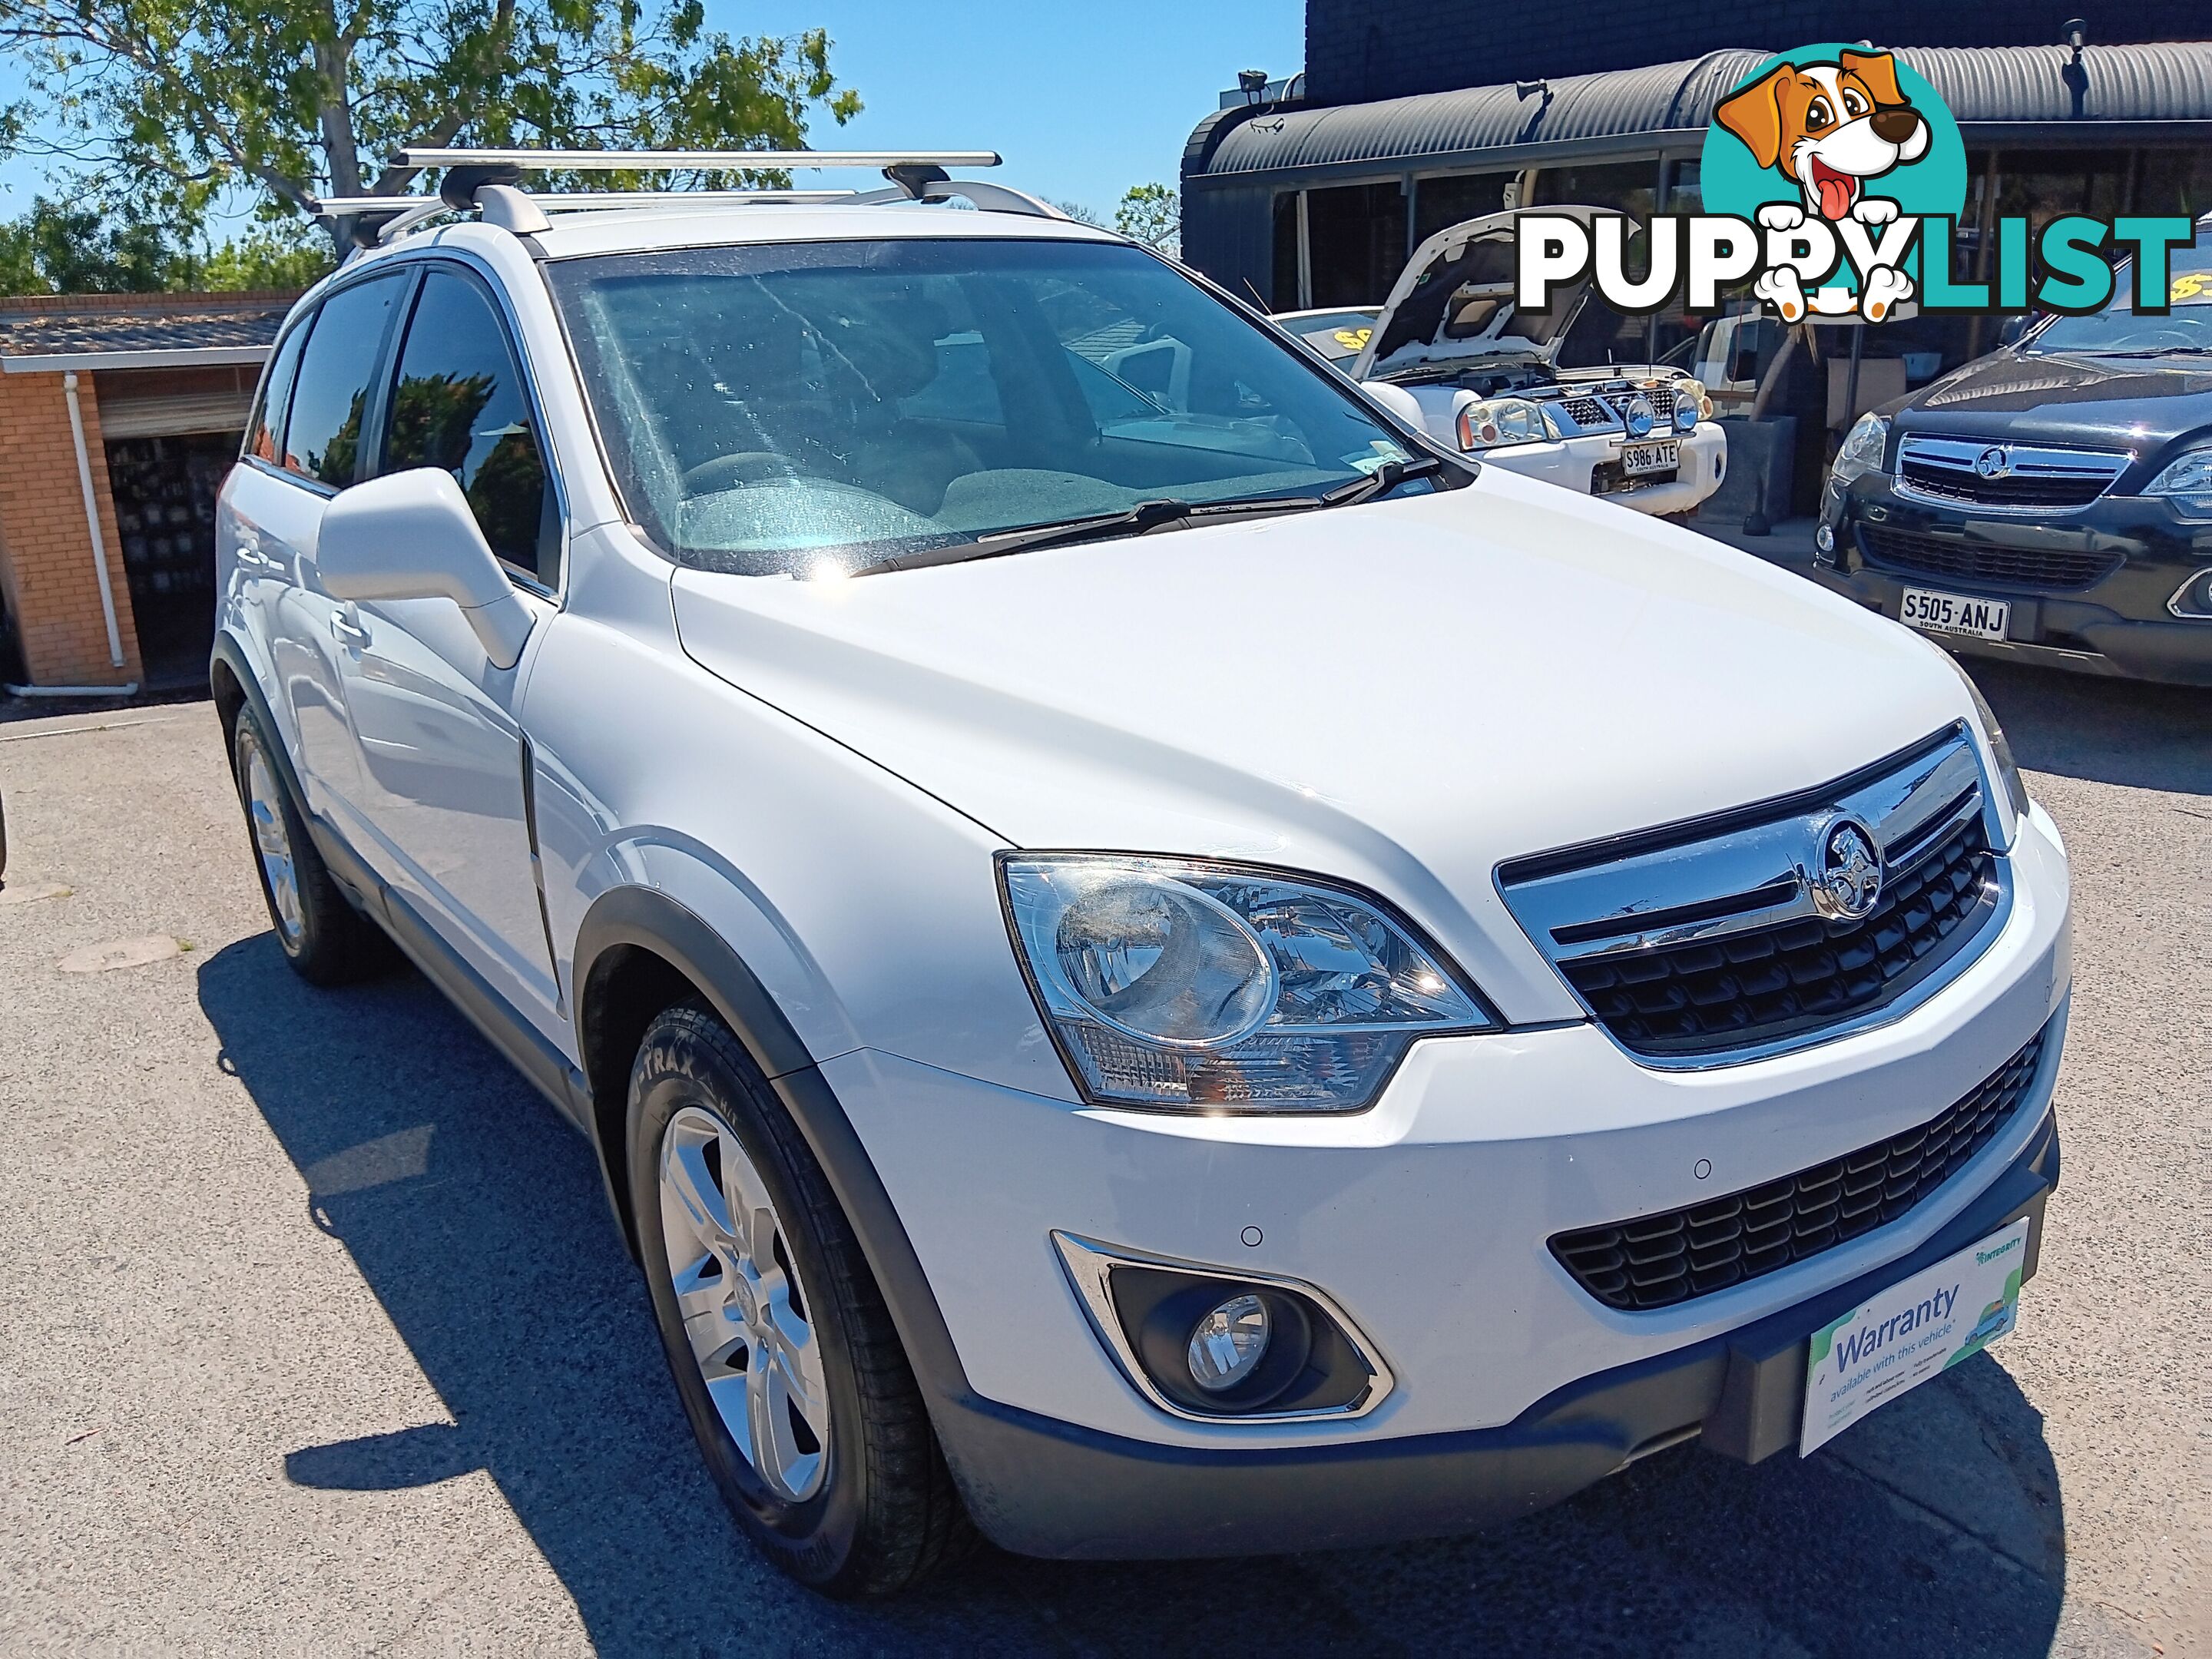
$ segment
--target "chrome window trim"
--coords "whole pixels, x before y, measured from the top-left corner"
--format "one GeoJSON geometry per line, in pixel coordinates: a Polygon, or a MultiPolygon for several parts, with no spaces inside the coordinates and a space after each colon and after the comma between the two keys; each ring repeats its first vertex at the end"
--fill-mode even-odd
{"type": "Polygon", "coordinates": [[[1091,1324],[1127,1381],[1148,1403],[1175,1418],[1213,1426],[1267,1425],[1355,1419],[1370,1414],[1395,1390],[1395,1376],[1370,1340],[1334,1299],[1309,1282],[1266,1272],[1177,1259],[1111,1245],[1055,1229],[1049,1235],[1091,1324]],[[1370,1373],[1370,1385],[1360,1398],[1346,1405],[1299,1411],[1205,1413],[1190,1410],[1165,1397],[1150,1381],[1130,1345],[1108,1285],[1112,1272],[1118,1266],[1152,1267],[1236,1284],[1259,1284],[1291,1291],[1313,1302],[1332,1320],[1370,1373]]]}
{"type": "Polygon", "coordinates": [[[1984,900],[1994,911],[1942,966],[1888,1002],[1813,1030],[1713,1051],[1673,1055],[1633,1049],[1613,1033],[1562,971],[1559,977],[1600,1030],[1636,1065],[1659,1071],[1700,1071],[1741,1065],[1822,1044],[1900,1020],[1943,991],[1980,957],[2002,931],[2010,913],[2014,888],[1996,793],[1969,732],[1956,724],[1929,740],[1830,784],[1756,807],[1714,815],[1704,834],[1698,820],[1589,848],[1505,861],[1493,873],[1493,884],[1510,914],[1552,966],[1709,939],[1816,915],[1808,872],[1828,828],[1841,817],[1855,817],[1875,832],[1887,878],[1928,856],[1953,831],[1978,814],[1994,863],[1984,900]],[[1638,927],[1633,917],[1689,913],[1672,926],[1638,927]]]}
{"type": "Polygon", "coordinates": [[[1915,501],[1954,509],[1964,507],[1978,513],[2041,516],[2081,512],[2107,494],[2134,459],[2133,453],[2014,442],[2001,439],[1971,439],[1923,433],[1907,433],[1899,439],[1892,480],[1893,492],[1915,501]],[[2102,482],[2098,496],[2075,505],[1986,503],[1961,495],[1948,495],[1916,486],[1904,473],[1906,461],[1975,477],[1975,459],[1992,447],[2008,451],[2010,476],[2102,482]]]}

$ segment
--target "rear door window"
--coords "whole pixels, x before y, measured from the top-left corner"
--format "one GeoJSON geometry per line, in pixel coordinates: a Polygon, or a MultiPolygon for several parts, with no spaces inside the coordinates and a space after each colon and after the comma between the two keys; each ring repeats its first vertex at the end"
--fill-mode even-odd
{"type": "Polygon", "coordinates": [[[284,470],[337,489],[356,482],[369,389],[395,308],[404,291],[406,273],[396,272],[338,290],[325,301],[315,319],[301,362],[283,439],[284,470]]]}
{"type": "Polygon", "coordinates": [[[510,567],[551,588],[559,586],[559,521],[537,419],[502,319],[487,291],[473,278],[454,269],[434,269],[422,283],[399,356],[387,428],[384,471],[437,466],[455,476],[492,550],[510,567]]]}
{"type": "Polygon", "coordinates": [[[301,351],[309,331],[309,320],[303,320],[287,333],[279,346],[263,385],[248,433],[246,452],[248,457],[273,464],[278,461],[286,414],[301,351]]]}

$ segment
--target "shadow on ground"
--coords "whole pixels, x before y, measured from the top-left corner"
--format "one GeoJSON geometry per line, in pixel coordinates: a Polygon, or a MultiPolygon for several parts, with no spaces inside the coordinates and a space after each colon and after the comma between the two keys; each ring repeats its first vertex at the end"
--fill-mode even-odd
{"type": "Polygon", "coordinates": [[[284,1473],[295,1483],[337,1494],[408,1488],[486,1468],[563,1585],[602,1653],[713,1655],[817,1652],[1103,1654],[1566,1651],[1586,1655],[2045,1655],[2062,1602],[2063,1534],[2060,1494],[2039,1419],[1995,1358],[1981,1357],[1856,1426],[1816,1458],[1741,1468],[1688,1447],[1656,1456],[1557,1510],[1482,1537],[1349,1553],[1229,1562],[1070,1566],[988,1554],[950,1582],[887,1606],[835,1607],[798,1590],[754,1559],[696,1462],[635,1275],[616,1237],[588,1148],[422,981],[410,974],[335,994],[302,986],[266,933],[218,951],[199,969],[199,999],[233,1067],[309,1186],[314,1223],[343,1242],[455,1421],[291,1453],[284,1473]]]}
{"type": "Polygon", "coordinates": [[[2024,769],[2116,785],[2212,796],[2212,689],[2156,685],[1972,659],[1961,659],[1997,714],[2018,762],[2024,769]]]}

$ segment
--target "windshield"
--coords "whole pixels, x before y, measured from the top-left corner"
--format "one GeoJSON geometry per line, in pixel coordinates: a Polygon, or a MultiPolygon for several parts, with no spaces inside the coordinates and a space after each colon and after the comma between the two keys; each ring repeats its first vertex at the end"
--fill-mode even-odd
{"type": "Polygon", "coordinates": [[[2132,265],[2124,266],[2116,275],[2114,297],[2101,311],[2087,316],[2055,318],[2023,347],[2027,352],[2112,355],[2212,354],[2212,222],[2199,224],[2194,246],[2173,249],[2169,259],[2169,313],[2163,316],[2139,315],[2135,309],[2132,265]]]}
{"type": "Polygon", "coordinates": [[[1313,312],[1278,315],[1274,320],[1329,361],[1337,362],[1355,356],[1371,336],[1378,313],[1370,307],[1325,312],[1313,312]]]}
{"type": "Polygon", "coordinates": [[[811,574],[859,568],[1014,529],[1126,511],[1141,502],[1217,503],[1274,496],[1311,497],[1410,458],[1396,434],[1327,374],[1155,257],[1127,245],[951,238],[725,246],[589,258],[553,264],[550,272],[616,474],[633,516],[684,563],[745,574],[811,574]]]}

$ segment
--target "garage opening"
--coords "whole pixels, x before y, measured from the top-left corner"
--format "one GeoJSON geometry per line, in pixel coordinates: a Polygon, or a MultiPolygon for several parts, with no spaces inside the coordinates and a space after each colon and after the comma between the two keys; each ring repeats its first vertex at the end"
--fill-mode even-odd
{"type": "Polygon", "coordinates": [[[224,476],[239,454],[240,433],[145,438],[107,444],[107,461],[123,559],[148,684],[204,678],[215,633],[215,501],[224,476]]]}
{"type": "Polygon", "coordinates": [[[125,371],[100,376],[101,424],[121,556],[148,685],[193,684],[204,678],[216,623],[215,506],[223,479],[238,456],[257,369],[247,368],[191,371],[125,371]]]}

